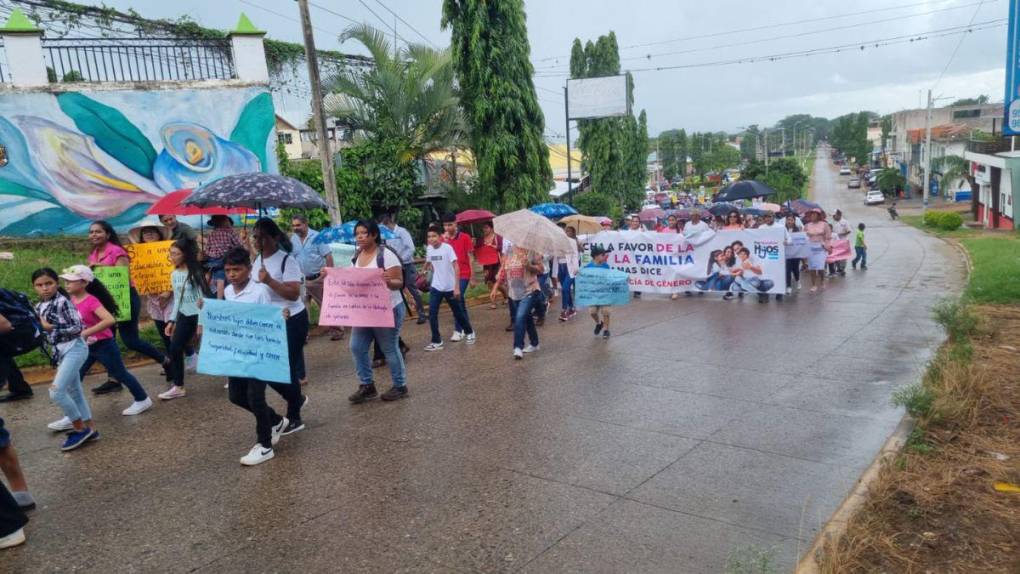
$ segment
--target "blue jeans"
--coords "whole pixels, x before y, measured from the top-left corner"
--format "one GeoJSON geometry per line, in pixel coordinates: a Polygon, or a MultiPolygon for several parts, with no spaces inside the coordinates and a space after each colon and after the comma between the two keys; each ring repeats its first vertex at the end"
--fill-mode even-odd
{"type": "Polygon", "coordinates": [[[89,345],[89,355],[82,366],[79,373],[81,378],[84,378],[89,369],[97,361],[106,368],[110,378],[119,382],[127,387],[136,401],[145,400],[148,396],[145,390],[133,375],[127,369],[124,364],[118,347],[114,338],[108,338],[89,345]]]}
{"type": "Polygon", "coordinates": [[[519,301],[513,302],[515,307],[514,330],[514,348],[524,348],[525,331],[526,332],[532,346],[537,346],[539,343],[538,333],[532,311],[539,302],[542,295],[539,291],[534,291],[519,301]]]}
{"type": "MultiPolygon", "coordinates": [[[[468,314],[466,306],[466,293],[469,287],[470,279],[466,278],[459,279],[459,284],[461,295],[459,299],[463,312],[463,317],[468,319],[468,314]]],[[[454,320],[454,331],[465,333],[471,328],[469,324],[462,323],[455,313],[454,320]]]]}
{"type": "MultiPolygon", "coordinates": [[[[165,357],[160,351],[140,337],[138,323],[139,315],[141,308],[141,301],[138,293],[135,288],[130,287],[130,320],[117,323],[116,330],[124,344],[128,349],[139,353],[161,364],[165,362],[165,357]]],[[[120,382],[124,382],[112,377],[120,382]]]]}
{"type": "Polygon", "coordinates": [[[84,394],[80,372],[81,367],[87,359],[89,354],[89,349],[83,340],[77,338],[61,356],[50,391],[50,397],[61,409],[66,417],[71,421],[89,421],[92,417],[89,406],[84,394]]]}
{"type": "Polygon", "coordinates": [[[430,289],[429,312],[429,320],[431,332],[431,342],[437,344],[442,343],[442,338],[439,329],[438,314],[441,303],[445,300],[452,310],[455,321],[464,326],[464,334],[472,334],[474,331],[467,316],[461,299],[454,296],[453,291],[440,291],[433,288],[430,289]]]}
{"type": "Polygon", "coordinates": [[[406,385],[404,360],[398,346],[399,333],[405,316],[405,308],[403,304],[393,307],[394,322],[395,326],[391,328],[379,327],[352,327],[350,346],[360,384],[365,385],[373,384],[373,372],[371,364],[371,346],[373,341],[377,341],[387,361],[394,387],[402,387],[406,385]]]}
{"type": "Polygon", "coordinates": [[[859,247],[855,246],[855,253],[856,255],[852,263],[853,267],[860,263],[862,267],[867,267],[867,252],[866,247],[859,247]]]}
{"type": "Polygon", "coordinates": [[[562,295],[562,307],[563,311],[574,310],[574,305],[572,289],[574,280],[570,275],[566,263],[560,263],[558,270],[558,280],[560,283],[562,295]]]}

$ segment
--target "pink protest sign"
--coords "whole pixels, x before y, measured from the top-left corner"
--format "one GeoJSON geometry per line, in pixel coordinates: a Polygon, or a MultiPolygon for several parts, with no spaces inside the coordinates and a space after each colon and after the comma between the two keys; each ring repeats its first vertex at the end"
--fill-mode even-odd
{"type": "Polygon", "coordinates": [[[383,271],[379,269],[346,267],[347,268],[328,268],[324,283],[324,292],[319,324],[326,326],[395,327],[389,290],[383,278],[383,271]]]}
{"type": "Polygon", "coordinates": [[[830,243],[832,249],[826,259],[826,263],[830,263],[847,260],[851,258],[851,246],[849,240],[834,240],[830,243]]]}

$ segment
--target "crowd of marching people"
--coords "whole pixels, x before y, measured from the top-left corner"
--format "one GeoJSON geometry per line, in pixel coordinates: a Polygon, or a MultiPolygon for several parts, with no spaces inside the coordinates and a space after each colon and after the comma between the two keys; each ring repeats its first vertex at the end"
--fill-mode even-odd
{"type": "MultiPolygon", "coordinates": [[[[153,408],[154,400],[125,364],[116,337],[127,348],[161,365],[166,385],[156,398],[165,401],[187,398],[187,378],[199,365],[202,303],[210,299],[276,306],[285,320],[290,383],[268,382],[253,378],[228,377],[228,401],[253,414],[256,443],[239,461],[244,465],[256,465],[274,458],[274,446],[285,436],[301,431],[308,398],[302,389],[308,382],[304,353],[311,325],[309,304],[322,304],[325,270],[338,264],[327,243],[315,241],[317,233],[300,214],[289,221],[290,235],[271,218],[259,218],[249,231],[237,229],[229,216],[213,215],[203,233],[169,215],[160,217],[160,225],[147,225],[131,230],[127,238],[133,243],[172,241],[168,256],[172,265],[168,292],[140,296],[132,284],[126,309],[122,309],[95,271],[100,267],[131,266],[131,255],[117,231],[107,221],[93,221],[88,230],[88,261],[61,270],[40,268],[31,275],[36,304],[22,294],[0,289],[0,336],[24,339],[25,349],[33,346],[24,324],[34,325],[42,334],[41,342],[55,369],[49,395],[62,416],[48,425],[53,432],[65,433],[60,450],[73,451],[96,441],[101,436],[90,406],[90,398],[127,389],[131,397],[122,415],[136,417],[153,408]],[[143,340],[139,327],[143,309],[156,327],[163,345],[161,349],[143,340]],[[105,368],[107,379],[87,392],[82,381],[96,361],[105,368]],[[267,386],[282,398],[286,409],[279,414],[267,403],[267,386]]],[[[393,327],[329,328],[330,340],[347,338],[359,385],[348,399],[353,405],[372,400],[395,401],[408,396],[405,360],[409,349],[399,334],[412,310],[418,324],[429,324],[428,354],[442,351],[451,343],[474,344],[478,338],[465,297],[474,282],[475,264],[480,270],[491,308],[507,305],[514,360],[540,350],[539,328],[545,323],[553,300],[560,297],[559,322],[569,322],[577,315],[572,285],[582,266],[582,248],[574,225],[560,224],[572,248],[554,255],[524,248],[497,234],[491,219],[472,227],[474,236],[449,213],[426,230],[423,266],[419,269],[413,237],[388,213],[376,220],[361,220],[355,223],[352,267],[381,269],[393,315],[393,327]],[[382,393],[376,388],[375,369],[386,366],[393,384],[382,393]],[[453,313],[446,332],[440,324],[440,310],[444,302],[453,313]]],[[[784,230],[788,245],[794,233],[806,233],[809,256],[786,259],[786,291],[778,299],[800,288],[802,273],[808,274],[811,293],[825,288],[825,280],[846,275],[846,260],[826,263],[834,240],[851,240],[857,253],[851,267],[868,269],[863,223],[854,228],[837,209],[830,218],[817,206],[799,210],[712,211],[695,207],[649,221],[636,214],[624,219],[618,229],[680,234],[690,240],[703,233],[773,228],[784,230]]],[[[698,294],[717,290],[726,300],[750,291],[762,298],[773,285],[755,277],[761,273],[747,248],[739,240],[712,253],[704,281],[698,281],[698,294]]],[[[22,524],[16,513],[33,505],[0,418],[0,461],[14,493],[0,492],[0,523],[22,524]]],[[[18,401],[33,395],[13,360],[19,349],[0,355],[0,382],[6,381],[9,391],[0,402],[18,401]]],[[[596,337],[610,338],[610,306],[592,306],[589,310],[596,337]]],[[[587,267],[609,268],[606,248],[593,246],[583,259],[587,267]]],[[[0,532],[0,547],[17,543],[18,537],[0,532]]],[[[616,228],[608,218],[600,218],[602,231],[616,228]]]]}

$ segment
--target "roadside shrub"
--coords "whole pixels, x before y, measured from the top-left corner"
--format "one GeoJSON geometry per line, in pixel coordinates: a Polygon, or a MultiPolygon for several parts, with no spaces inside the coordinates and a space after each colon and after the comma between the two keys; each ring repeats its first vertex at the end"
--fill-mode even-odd
{"type": "Polygon", "coordinates": [[[957,229],[962,225],[963,221],[962,217],[958,213],[952,212],[946,212],[941,215],[938,222],[938,226],[941,230],[948,231],[952,231],[957,229]]]}
{"type": "Polygon", "coordinates": [[[930,210],[925,212],[922,220],[923,224],[928,227],[938,227],[945,212],[930,210]]]}
{"type": "Polygon", "coordinates": [[[966,305],[954,300],[944,300],[935,305],[933,312],[933,319],[946,330],[951,343],[965,343],[977,330],[978,319],[966,305]]]}
{"type": "Polygon", "coordinates": [[[932,412],[932,408],[935,401],[935,395],[927,388],[918,382],[909,386],[896,391],[892,397],[892,402],[894,406],[900,406],[904,407],[909,415],[916,419],[922,419],[928,416],[932,412]]]}

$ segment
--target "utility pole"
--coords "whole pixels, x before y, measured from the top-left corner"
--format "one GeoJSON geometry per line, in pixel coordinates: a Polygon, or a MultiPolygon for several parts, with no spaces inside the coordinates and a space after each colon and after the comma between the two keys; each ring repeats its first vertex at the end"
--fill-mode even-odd
{"type": "Polygon", "coordinates": [[[928,95],[927,106],[925,120],[925,135],[924,158],[924,173],[922,191],[922,216],[926,211],[928,206],[929,196],[929,190],[931,174],[931,129],[932,109],[933,103],[931,90],[929,88],[928,95]]]}
{"type": "Polygon", "coordinates": [[[765,145],[764,147],[765,157],[765,161],[766,177],[768,176],[769,166],[769,151],[768,130],[769,129],[765,128],[764,133],[764,141],[765,145]]]}
{"type": "Polygon", "coordinates": [[[782,129],[782,141],[781,148],[783,157],[787,156],[786,155],[787,150],[786,145],[786,141],[785,132],[786,128],[785,125],[782,129]]]}
{"type": "Polygon", "coordinates": [[[323,176],[324,192],[330,218],[334,226],[342,222],[339,206],[337,187],[331,147],[327,132],[326,120],[323,110],[323,100],[320,77],[313,32],[311,24],[307,0],[297,0],[300,13],[304,39],[306,57],[312,94],[312,110],[320,144],[319,153],[323,176]]]}
{"type": "Polygon", "coordinates": [[[662,162],[660,153],[659,138],[656,138],[656,191],[661,193],[660,180],[661,180],[662,162]]]}
{"type": "Polygon", "coordinates": [[[568,88],[565,84],[564,89],[565,113],[565,128],[567,160],[567,173],[568,195],[568,202],[572,205],[574,197],[572,182],[572,169],[571,152],[570,129],[569,96],[568,88]]]}

